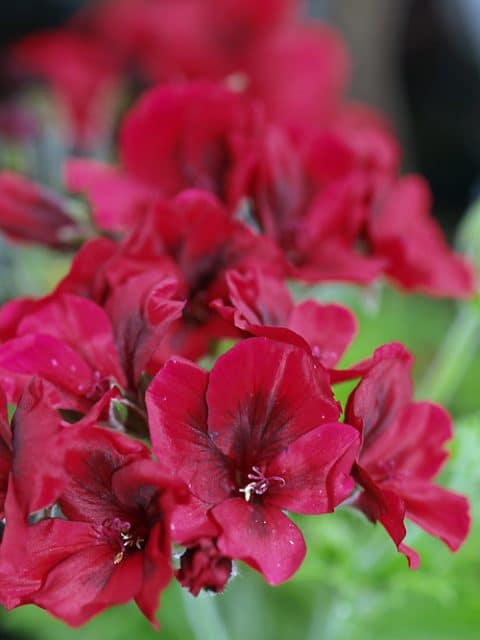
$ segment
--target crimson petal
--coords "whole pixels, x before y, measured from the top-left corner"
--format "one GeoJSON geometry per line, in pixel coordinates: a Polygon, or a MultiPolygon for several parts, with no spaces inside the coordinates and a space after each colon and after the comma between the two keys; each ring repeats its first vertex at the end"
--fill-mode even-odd
{"type": "Polygon", "coordinates": [[[330,512],[352,492],[355,484],[350,476],[353,464],[360,444],[358,434],[355,429],[341,423],[325,424],[308,432],[296,440],[269,465],[265,474],[270,477],[278,477],[283,479],[286,484],[273,483],[263,498],[268,504],[294,512],[308,514],[318,514],[330,512]]]}
{"type": "Polygon", "coordinates": [[[218,548],[225,555],[233,559],[240,559],[262,573],[268,583],[274,585],[284,582],[296,572],[305,557],[306,549],[303,537],[299,529],[278,508],[257,504],[251,504],[240,498],[227,500],[213,508],[212,514],[224,531],[218,539],[218,548]]]}
{"type": "Polygon", "coordinates": [[[211,373],[207,394],[209,435],[219,449],[239,462],[258,466],[261,460],[265,463],[271,460],[298,437],[323,423],[336,421],[340,410],[332,395],[327,372],[302,349],[265,338],[253,338],[240,342],[217,361],[211,373]]]}

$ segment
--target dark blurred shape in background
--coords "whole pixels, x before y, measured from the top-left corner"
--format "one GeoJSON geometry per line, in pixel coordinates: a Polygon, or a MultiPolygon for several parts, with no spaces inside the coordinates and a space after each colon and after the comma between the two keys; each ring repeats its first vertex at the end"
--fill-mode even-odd
{"type": "Polygon", "coordinates": [[[353,59],[352,97],[370,103],[388,114],[394,125],[405,153],[405,168],[422,172],[430,182],[435,196],[435,209],[448,231],[452,229],[470,202],[477,194],[480,171],[480,26],[480,1],[473,0],[364,0],[360,3],[353,0],[312,0],[312,13],[333,22],[347,40],[353,59]]]}
{"type": "MultiPolygon", "coordinates": [[[[471,18],[476,23],[469,23],[470,1],[442,2],[435,0],[416,0],[409,8],[403,37],[401,66],[411,129],[410,134],[415,143],[415,154],[418,168],[429,180],[436,198],[436,206],[450,225],[454,224],[456,217],[465,209],[472,197],[479,176],[480,160],[480,100],[479,49],[471,35],[478,39],[480,35],[480,12],[471,18]]],[[[480,2],[474,1],[480,11],[480,2]]]]}
{"type": "Polygon", "coordinates": [[[0,43],[5,44],[34,31],[61,26],[69,18],[82,6],[86,4],[85,0],[16,0],[12,1],[4,0],[0,7],[0,43]]]}

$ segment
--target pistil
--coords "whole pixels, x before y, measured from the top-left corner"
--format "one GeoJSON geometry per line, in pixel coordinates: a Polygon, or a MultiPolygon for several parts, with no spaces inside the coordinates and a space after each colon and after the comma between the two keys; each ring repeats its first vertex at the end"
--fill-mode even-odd
{"type": "Polygon", "coordinates": [[[106,520],[100,525],[96,525],[94,528],[96,536],[104,541],[119,547],[119,551],[115,555],[113,559],[113,564],[117,565],[124,559],[125,555],[128,550],[142,550],[145,542],[145,538],[133,534],[131,530],[131,523],[127,521],[123,521],[118,518],[111,520],[106,520]]]}
{"type": "Polygon", "coordinates": [[[272,483],[276,483],[281,487],[285,486],[285,482],[284,478],[277,476],[266,477],[259,467],[253,465],[251,474],[250,472],[247,477],[251,482],[244,487],[239,489],[240,492],[244,494],[244,498],[248,503],[251,499],[253,494],[262,495],[268,490],[272,483]]]}

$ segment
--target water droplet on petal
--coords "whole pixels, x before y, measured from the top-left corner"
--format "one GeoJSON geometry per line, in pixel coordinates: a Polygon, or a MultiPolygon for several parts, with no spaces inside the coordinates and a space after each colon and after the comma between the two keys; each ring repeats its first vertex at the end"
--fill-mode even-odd
{"type": "Polygon", "coordinates": [[[59,364],[57,359],[56,358],[52,358],[51,361],[51,365],[54,367],[58,367],[59,364]]]}

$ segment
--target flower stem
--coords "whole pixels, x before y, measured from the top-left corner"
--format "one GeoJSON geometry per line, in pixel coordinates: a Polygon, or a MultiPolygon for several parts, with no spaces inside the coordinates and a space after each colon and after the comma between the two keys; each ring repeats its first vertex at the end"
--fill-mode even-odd
{"type": "Polygon", "coordinates": [[[188,591],[182,588],[182,598],[186,614],[189,621],[192,632],[196,640],[204,640],[207,638],[210,640],[229,640],[229,636],[227,632],[224,624],[219,614],[216,601],[216,596],[201,592],[198,597],[194,598],[188,591]]]}
{"type": "Polygon", "coordinates": [[[456,392],[463,379],[468,368],[477,352],[480,341],[480,306],[479,299],[477,298],[472,301],[461,306],[455,319],[450,327],[443,343],[418,386],[417,394],[418,398],[427,398],[433,401],[447,405],[456,392]]]}

